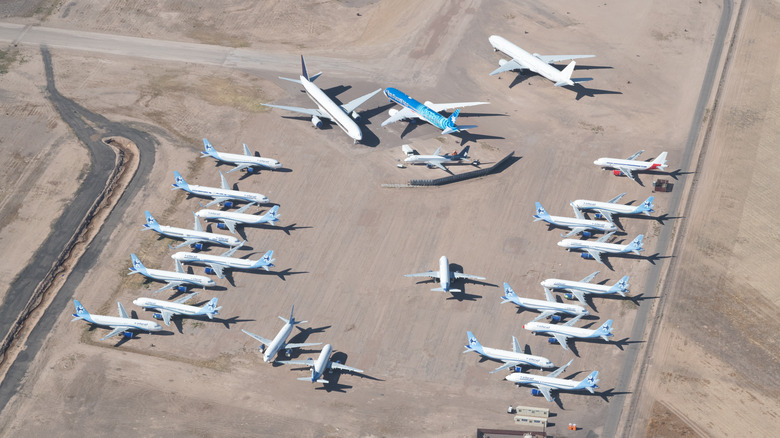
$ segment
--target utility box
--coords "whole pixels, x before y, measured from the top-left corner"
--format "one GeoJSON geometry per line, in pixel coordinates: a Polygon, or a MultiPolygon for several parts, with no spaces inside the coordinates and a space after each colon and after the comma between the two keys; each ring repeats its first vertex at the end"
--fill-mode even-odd
{"type": "Polygon", "coordinates": [[[672,188],[672,187],[671,183],[670,185],[667,179],[656,179],[653,183],[653,187],[654,187],[653,191],[656,192],[670,192],[672,188]]]}
{"type": "Polygon", "coordinates": [[[530,417],[517,415],[513,418],[516,425],[522,425],[523,427],[537,429],[546,429],[547,422],[547,418],[534,417],[530,417]]]}
{"type": "Polygon", "coordinates": [[[515,409],[515,413],[519,416],[530,417],[549,418],[549,408],[541,408],[525,406],[518,406],[515,409]]]}

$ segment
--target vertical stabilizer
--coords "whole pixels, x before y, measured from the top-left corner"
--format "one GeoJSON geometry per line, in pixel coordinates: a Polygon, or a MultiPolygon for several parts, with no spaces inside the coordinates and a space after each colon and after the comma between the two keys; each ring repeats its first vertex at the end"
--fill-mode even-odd
{"type": "Polygon", "coordinates": [[[301,57],[301,77],[308,81],[310,79],[309,78],[305,64],[304,58],[302,54],[301,57]]]}

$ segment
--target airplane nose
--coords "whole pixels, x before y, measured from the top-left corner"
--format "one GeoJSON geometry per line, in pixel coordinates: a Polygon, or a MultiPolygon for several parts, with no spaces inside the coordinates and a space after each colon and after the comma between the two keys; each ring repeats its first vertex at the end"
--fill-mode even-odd
{"type": "Polygon", "coordinates": [[[559,241],[557,244],[558,246],[562,247],[566,246],[565,245],[563,241],[559,241]]]}

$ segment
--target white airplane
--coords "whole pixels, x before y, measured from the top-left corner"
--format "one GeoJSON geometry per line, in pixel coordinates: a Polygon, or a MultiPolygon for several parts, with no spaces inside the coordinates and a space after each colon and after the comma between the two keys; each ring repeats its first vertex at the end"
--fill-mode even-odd
{"type": "Polygon", "coordinates": [[[576,83],[593,80],[590,78],[570,78],[577,62],[573,61],[569,64],[561,71],[550,65],[555,62],[583,58],[590,58],[596,55],[561,55],[545,56],[535,53],[532,55],[514,44],[499,36],[494,35],[489,37],[489,41],[495,51],[500,51],[513,58],[508,61],[503,59],[499,60],[499,68],[490,73],[491,76],[508,71],[515,70],[530,70],[555,83],[556,87],[567,85],[571,86],[576,83]]]}
{"type": "Polygon", "coordinates": [[[594,161],[595,164],[605,169],[616,169],[612,172],[617,176],[624,174],[630,179],[635,181],[635,177],[633,176],[633,172],[650,170],[655,169],[664,169],[668,167],[666,157],[668,152],[663,152],[652,161],[644,161],[634,160],[645,151],[641,150],[626,159],[606,158],[602,157],[594,161]]]}
{"type": "Polygon", "coordinates": [[[279,206],[275,205],[267,212],[261,216],[245,213],[249,208],[255,205],[253,202],[240,208],[234,212],[208,209],[202,209],[195,213],[196,216],[207,220],[218,221],[217,227],[221,229],[227,228],[231,233],[236,234],[236,225],[243,225],[247,224],[252,225],[268,224],[272,225],[276,225],[280,217],[278,213],[279,206]]]}
{"type": "Polygon", "coordinates": [[[384,93],[389,100],[402,106],[402,110],[390,109],[389,112],[390,117],[381,124],[383,127],[389,124],[408,119],[412,120],[417,119],[423,120],[433,125],[442,130],[442,135],[450,134],[461,131],[476,128],[476,125],[466,126],[457,126],[455,123],[461,110],[456,108],[488,104],[490,102],[475,102],[455,103],[437,104],[427,101],[423,104],[400,91],[394,88],[387,88],[384,93]],[[457,110],[449,117],[445,117],[438,112],[443,111],[447,111],[453,109],[457,110]]]}
{"type": "Polygon", "coordinates": [[[513,373],[504,378],[519,385],[527,385],[536,387],[536,389],[531,391],[532,395],[543,395],[549,402],[553,401],[552,391],[573,391],[585,389],[592,393],[598,388],[597,383],[599,382],[598,375],[598,371],[594,371],[581,381],[576,381],[569,379],[561,379],[557,377],[573,362],[573,358],[569,363],[545,376],[541,376],[524,373],[513,373]]]}
{"type": "Polygon", "coordinates": [[[160,225],[149,211],[145,211],[146,221],[143,230],[153,230],[163,235],[174,238],[184,239],[184,242],[174,247],[168,245],[172,249],[177,249],[187,245],[194,246],[197,250],[201,250],[203,246],[203,242],[215,243],[231,247],[242,244],[236,237],[207,232],[204,231],[198,219],[197,214],[193,213],[194,217],[194,226],[192,230],[184,228],[180,228],[160,225]]]}
{"type": "Polygon", "coordinates": [[[233,206],[233,201],[266,204],[270,202],[268,198],[261,194],[231,189],[221,171],[219,171],[221,179],[221,188],[208,187],[204,186],[187,184],[181,175],[176,171],[174,171],[175,182],[172,189],[173,190],[181,189],[193,195],[214,199],[203,207],[208,207],[215,204],[222,203],[229,208],[233,206]]]}
{"type": "Polygon", "coordinates": [[[181,252],[174,253],[171,257],[183,263],[189,263],[207,265],[206,272],[207,274],[215,273],[219,279],[224,278],[223,269],[235,269],[252,270],[261,268],[269,272],[269,267],[274,267],[273,250],[270,250],[266,253],[258,260],[235,258],[231,256],[243,245],[243,241],[241,245],[234,247],[219,256],[201,253],[181,252]]]}
{"type": "Polygon", "coordinates": [[[206,315],[209,319],[213,319],[214,317],[222,307],[217,307],[218,298],[212,298],[208,303],[201,307],[197,307],[183,304],[199,292],[194,292],[172,302],[144,297],[140,297],[132,302],[139,307],[156,310],[161,313],[152,314],[156,318],[162,318],[166,326],[169,326],[171,317],[176,315],[193,316],[206,315]]]}
{"type": "Polygon", "coordinates": [[[567,249],[567,251],[577,250],[582,251],[588,254],[598,262],[603,264],[601,253],[615,254],[632,253],[638,255],[644,250],[642,241],[644,236],[640,234],[632,241],[628,245],[605,243],[614,233],[610,233],[595,241],[586,241],[574,239],[565,239],[560,241],[557,245],[567,249]]]}
{"type": "Polygon", "coordinates": [[[186,292],[186,284],[203,287],[216,286],[216,283],[208,277],[204,276],[189,274],[185,272],[181,262],[175,259],[176,267],[176,271],[166,271],[146,268],[141,262],[135,254],[131,254],[132,265],[129,269],[130,271],[127,275],[138,273],[148,278],[160,281],[164,281],[168,284],[154,292],[155,294],[164,290],[175,288],[180,292],[186,292]]]}
{"type": "Polygon", "coordinates": [[[538,322],[530,322],[523,325],[523,328],[534,333],[545,333],[552,336],[550,340],[558,343],[562,346],[564,350],[569,350],[567,343],[568,338],[578,338],[582,339],[595,338],[601,338],[608,342],[610,337],[613,336],[612,331],[613,320],[608,320],[597,329],[594,330],[574,327],[571,326],[580,318],[576,318],[562,325],[554,325],[538,322]]]}
{"type": "Polygon", "coordinates": [[[439,280],[440,286],[439,288],[432,288],[431,291],[454,292],[461,292],[461,290],[450,288],[450,281],[456,279],[486,280],[484,279],[486,278],[477,276],[465,274],[458,272],[450,272],[448,260],[446,256],[441,256],[439,263],[439,271],[429,271],[424,273],[406,274],[405,277],[427,277],[439,280]]]}
{"type": "Polygon", "coordinates": [[[606,202],[584,200],[574,200],[571,205],[575,211],[585,211],[583,210],[595,211],[609,221],[613,222],[612,216],[616,214],[631,215],[644,214],[650,216],[650,213],[654,212],[653,207],[654,196],[651,196],[638,206],[625,205],[616,203],[626,194],[625,192],[606,202]]]}
{"type": "Polygon", "coordinates": [[[302,70],[300,79],[280,78],[281,79],[301,84],[312,101],[317,105],[318,109],[312,109],[296,107],[265,104],[261,105],[310,115],[312,124],[318,128],[322,128],[322,119],[328,119],[335,123],[356,142],[362,140],[362,132],[356,122],[360,117],[356,111],[357,107],[361,105],[381,90],[382,88],[355,99],[344,105],[338,105],[312,82],[323,73],[319,73],[309,77],[306,68],[303,56],[301,56],[301,64],[302,70]]]}
{"type": "Polygon", "coordinates": [[[544,318],[550,317],[556,322],[561,319],[557,314],[561,313],[573,316],[584,316],[589,314],[587,309],[579,305],[562,303],[557,302],[549,291],[545,290],[546,301],[534,299],[518,297],[508,283],[504,283],[504,288],[505,294],[501,298],[503,299],[502,304],[509,302],[521,307],[542,312],[533,321],[537,321],[544,318]]]}
{"type": "Polygon", "coordinates": [[[332,350],[331,344],[326,344],[316,360],[311,359],[301,360],[292,360],[278,361],[279,363],[286,364],[302,365],[311,367],[311,377],[306,377],[298,378],[297,380],[327,384],[329,382],[321,377],[326,370],[331,370],[335,369],[340,370],[358,373],[363,373],[363,370],[351,367],[329,360],[332,350]]]}
{"type": "Polygon", "coordinates": [[[555,365],[549,359],[539,356],[522,353],[521,349],[516,337],[512,336],[513,342],[513,350],[511,351],[492,348],[482,346],[473,334],[467,330],[467,335],[469,344],[465,346],[464,354],[470,351],[474,351],[487,358],[504,362],[504,364],[489,373],[493,373],[507,368],[519,366],[533,366],[541,368],[550,368],[555,365]]]}
{"type": "MultiPolygon", "coordinates": [[[[576,218],[553,216],[549,215],[540,202],[535,202],[536,212],[534,221],[544,221],[551,225],[570,229],[571,231],[565,235],[561,233],[561,237],[567,238],[580,233],[585,233],[589,230],[593,230],[604,233],[613,232],[617,231],[617,226],[612,222],[592,220],[586,219],[582,213],[575,209],[576,218]]],[[[586,233],[584,237],[590,237],[590,233],[586,233]]]]}
{"type": "Polygon", "coordinates": [[[444,154],[440,154],[441,150],[441,147],[437,148],[433,155],[423,155],[417,154],[407,145],[403,145],[402,148],[407,156],[405,162],[413,165],[416,164],[426,164],[429,168],[436,167],[449,173],[451,172],[443,165],[446,164],[460,163],[469,158],[468,155],[469,146],[467,146],[459,153],[453,153],[452,155],[444,154]]]}
{"type": "Polygon", "coordinates": [[[296,321],[293,316],[294,310],[293,305],[289,320],[280,316],[278,317],[286,323],[272,341],[255,334],[242,329],[244,333],[262,343],[259,348],[263,353],[263,358],[264,362],[270,362],[280,349],[286,349],[288,357],[291,349],[320,345],[322,343],[286,343],[286,340],[290,334],[294,325],[306,323],[309,321],[296,321]]]}
{"type": "Polygon", "coordinates": [[[101,341],[119,334],[124,334],[125,337],[132,338],[133,335],[131,331],[134,330],[153,332],[162,330],[161,326],[155,322],[130,318],[121,303],[117,301],[119,317],[100,315],[94,315],[87,312],[80,302],[74,299],[76,311],[73,315],[75,317],[71,322],[79,320],[84,320],[92,324],[98,325],[107,326],[113,329],[109,334],[100,339],[101,341]]]}
{"type": "Polygon", "coordinates": [[[584,294],[598,294],[602,295],[609,294],[618,294],[625,298],[625,293],[629,291],[629,283],[628,285],[629,275],[622,277],[614,286],[589,283],[600,271],[596,271],[579,282],[552,278],[543,280],[541,284],[545,290],[549,292],[554,289],[562,289],[571,292],[581,303],[585,304],[584,294]]]}
{"type": "Polygon", "coordinates": [[[245,170],[249,173],[254,173],[254,168],[263,168],[273,170],[283,167],[277,160],[271,158],[256,156],[253,155],[246,144],[243,144],[244,154],[221,153],[215,150],[208,140],[204,138],[203,140],[205,152],[201,152],[201,158],[206,157],[212,157],[219,161],[237,166],[226,173],[237,171],[245,170]]]}

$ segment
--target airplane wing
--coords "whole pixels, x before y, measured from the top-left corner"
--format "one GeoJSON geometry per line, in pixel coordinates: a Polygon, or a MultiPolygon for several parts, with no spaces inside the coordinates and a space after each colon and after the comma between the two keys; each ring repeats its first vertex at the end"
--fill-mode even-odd
{"type": "Polygon", "coordinates": [[[606,242],[615,232],[613,231],[603,236],[596,241],[598,242],[606,242]]]}
{"type": "Polygon", "coordinates": [[[623,193],[615,197],[608,201],[606,202],[609,203],[617,203],[622,197],[626,195],[626,192],[623,193]]]}
{"type": "Polygon", "coordinates": [[[220,256],[227,257],[232,257],[235,252],[244,245],[245,241],[244,241],[239,245],[237,245],[229,249],[220,255],[220,256]]]}
{"type": "Polygon", "coordinates": [[[587,252],[599,263],[603,264],[603,262],[601,258],[601,251],[599,251],[592,249],[586,249],[587,252]]]}
{"type": "Polygon", "coordinates": [[[595,271],[595,272],[589,275],[580,281],[583,283],[587,283],[591,282],[594,277],[601,272],[599,271],[595,271]]]}
{"type": "Polygon", "coordinates": [[[112,337],[120,334],[126,331],[126,328],[122,327],[113,327],[112,325],[113,330],[108,334],[99,340],[101,340],[101,341],[112,337]]]}
{"type": "Polygon", "coordinates": [[[497,69],[490,73],[490,76],[494,76],[494,75],[508,71],[515,70],[519,70],[528,69],[528,67],[518,62],[514,59],[506,62],[502,65],[497,68],[497,69]]]}
{"type": "Polygon", "coordinates": [[[407,277],[426,277],[438,279],[439,277],[439,272],[437,271],[428,271],[430,272],[411,274],[407,274],[403,276],[407,277]]]}
{"type": "Polygon", "coordinates": [[[183,265],[180,260],[175,260],[176,270],[177,273],[185,273],[185,271],[183,265]]]}
{"type": "Polygon", "coordinates": [[[643,150],[641,150],[639,151],[627,158],[627,160],[634,160],[645,151],[643,150]]]}
{"type": "Polygon", "coordinates": [[[581,219],[585,219],[584,215],[582,213],[578,208],[574,207],[573,203],[571,202],[570,201],[570,205],[572,205],[576,218],[581,219]]]}
{"type": "Polygon", "coordinates": [[[385,126],[389,124],[394,123],[405,119],[416,118],[420,117],[412,110],[407,108],[403,108],[387,119],[383,122],[382,122],[381,126],[385,126]]]}
{"type": "Polygon", "coordinates": [[[588,228],[584,227],[574,227],[570,232],[564,235],[562,234],[560,235],[564,238],[568,238],[572,236],[580,233],[586,230],[588,228]]]}
{"type": "Polygon", "coordinates": [[[554,311],[548,310],[541,313],[541,314],[531,321],[531,322],[535,322],[542,319],[549,317],[555,314],[556,312],[554,311]]]}
{"type": "Polygon", "coordinates": [[[584,315],[580,314],[570,320],[564,324],[562,325],[565,326],[572,326],[581,319],[584,315]]]}
{"type": "Polygon", "coordinates": [[[534,56],[543,61],[549,64],[562,61],[566,61],[571,60],[583,58],[591,58],[596,56],[594,55],[543,55],[535,54],[534,56]]]}
{"type": "Polygon", "coordinates": [[[316,362],[312,359],[308,359],[304,360],[292,360],[278,361],[274,361],[277,363],[286,364],[301,365],[313,367],[315,363],[316,362]]]}
{"type": "Polygon", "coordinates": [[[129,318],[129,317],[125,309],[121,303],[122,302],[117,302],[118,306],[118,311],[119,317],[124,318],[129,318]]]}
{"type": "Polygon", "coordinates": [[[437,112],[450,110],[464,107],[482,105],[490,103],[488,102],[475,102],[453,103],[448,103],[438,104],[427,102],[426,106],[437,112]]]}
{"type": "Polygon", "coordinates": [[[285,344],[283,348],[285,349],[289,349],[307,347],[321,345],[322,343],[320,342],[318,343],[289,343],[285,344]]]}
{"type": "Polygon", "coordinates": [[[173,314],[173,312],[166,310],[161,310],[160,312],[163,318],[163,320],[166,326],[170,326],[170,321],[171,317],[173,314]]]}
{"type": "Polygon", "coordinates": [[[232,220],[224,219],[220,219],[220,222],[224,223],[231,233],[235,234],[236,230],[235,226],[237,222],[232,220]]]}
{"type": "Polygon", "coordinates": [[[193,292],[180,298],[174,301],[174,303],[178,304],[182,304],[184,303],[199,293],[197,292],[193,292]]]}
{"type": "Polygon", "coordinates": [[[193,245],[197,243],[205,241],[202,239],[187,239],[182,243],[174,247],[174,246],[169,245],[169,248],[174,249],[178,249],[185,246],[193,245]]]}
{"type": "Polygon", "coordinates": [[[329,361],[328,364],[328,368],[335,369],[352,372],[359,373],[363,373],[363,370],[351,367],[335,362],[329,361]]]}
{"type": "Polygon", "coordinates": [[[154,292],[155,294],[162,291],[177,287],[185,283],[181,281],[170,281],[172,282],[168,282],[168,284],[159,289],[154,292]]]}
{"type": "Polygon", "coordinates": [[[494,373],[505,369],[512,368],[516,366],[522,365],[522,362],[518,361],[505,361],[505,363],[492,371],[490,371],[490,373],[494,373]]]}
{"type": "Polygon", "coordinates": [[[253,201],[243,206],[235,211],[235,213],[244,213],[251,207],[257,204],[253,201]]]}
{"type": "Polygon", "coordinates": [[[315,116],[320,118],[324,118],[331,119],[330,115],[325,112],[318,109],[312,109],[297,107],[285,106],[266,104],[261,104],[261,105],[269,107],[281,109],[289,111],[294,112],[305,114],[311,116],[315,116]]]}
{"type": "Polygon", "coordinates": [[[566,289],[568,290],[583,304],[587,304],[585,301],[584,297],[584,293],[582,291],[574,289],[566,289]]]}
{"type": "Polygon", "coordinates": [[[427,161],[426,163],[427,165],[434,166],[440,169],[446,171],[444,172],[449,172],[448,169],[439,162],[437,161],[427,161]]]}
{"type": "Polygon", "coordinates": [[[609,222],[614,223],[614,222],[612,218],[612,213],[608,211],[604,210],[597,209],[596,211],[609,221],[609,222]]]}
{"type": "Polygon", "coordinates": [[[230,172],[238,171],[249,168],[253,166],[252,164],[241,164],[239,165],[238,165],[232,169],[226,172],[227,173],[232,173],[230,172]]]}
{"type": "Polygon", "coordinates": [[[381,87],[380,89],[357,98],[353,100],[342,106],[342,108],[347,114],[351,114],[354,110],[376,94],[382,90],[381,87]]]}
{"type": "Polygon", "coordinates": [[[619,166],[617,167],[616,167],[619,171],[626,175],[629,179],[634,180],[635,180],[634,175],[633,177],[632,171],[628,168],[619,166]]]}
{"type": "Polygon", "coordinates": [[[573,359],[566,363],[568,364],[562,366],[554,371],[548,374],[547,377],[557,378],[561,373],[562,373],[570,366],[573,361],[573,359]]]}
{"type": "Polygon", "coordinates": [[[462,273],[458,272],[453,272],[453,277],[457,279],[464,279],[481,280],[485,280],[485,278],[483,277],[472,275],[462,273]]]}
{"type": "Polygon", "coordinates": [[[553,402],[554,398],[551,393],[551,387],[541,384],[532,384],[540,391],[541,391],[544,396],[548,402],[553,402]]]}
{"type": "Polygon", "coordinates": [[[555,333],[551,335],[555,336],[554,337],[563,348],[568,351],[569,349],[567,345],[567,340],[569,336],[564,335],[556,333],[555,333]]]}
{"type": "Polygon", "coordinates": [[[267,346],[271,344],[273,342],[270,340],[255,334],[242,329],[242,333],[243,332],[261,343],[267,346]]]}
{"type": "Polygon", "coordinates": [[[212,263],[207,263],[211,269],[213,269],[215,273],[219,279],[223,279],[224,275],[223,270],[224,270],[224,266],[212,263]]]}
{"type": "Polygon", "coordinates": [[[206,204],[202,206],[202,207],[206,208],[219,203],[225,202],[230,200],[232,198],[224,197],[214,197],[213,200],[206,204]]]}

